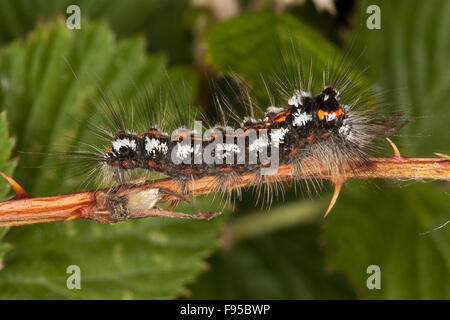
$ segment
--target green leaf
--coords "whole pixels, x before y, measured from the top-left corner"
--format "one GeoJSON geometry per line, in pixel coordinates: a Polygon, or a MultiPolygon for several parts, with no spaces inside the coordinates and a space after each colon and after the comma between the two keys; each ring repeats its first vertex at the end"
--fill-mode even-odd
{"type": "MultiPolygon", "coordinates": [[[[125,222],[115,225],[101,225],[96,222],[80,221],[45,224],[13,228],[5,237],[6,241],[13,243],[15,249],[4,257],[5,266],[0,275],[1,299],[32,298],[46,299],[61,298],[104,299],[137,298],[172,298],[183,293],[187,284],[204,269],[203,259],[216,247],[216,236],[222,224],[220,217],[211,221],[180,221],[168,219],[151,219],[125,222]],[[81,270],[81,290],[69,290],[65,284],[69,275],[66,271],[69,265],[78,265],[81,270]]],[[[162,85],[168,79],[165,70],[165,58],[161,56],[148,56],[145,52],[145,43],[138,38],[116,41],[113,35],[104,24],[85,21],[82,30],[71,31],[66,28],[64,21],[57,20],[51,23],[42,24],[23,42],[16,41],[2,49],[0,60],[0,72],[1,78],[0,105],[8,111],[11,118],[11,130],[17,135],[17,150],[29,152],[53,152],[57,144],[65,143],[65,136],[81,136],[86,132],[85,125],[87,119],[93,113],[87,113],[86,106],[90,106],[100,99],[99,89],[108,94],[119,93],[125,103],[132,101],[143,88],[162,85]]],[[[47,161],[25,154],[16,178],[33,195],[47,195],[75,189],[85,177],[71,177],[64,166],[55,167],[47,166],[47,161]]],[[[187,91],[187,98],[195,98],[196,76],[189,68],[168,70],[175,90],[187,91]],[[181,87],[181,79],[189,85],[181,87]]],[[[220,205],[208,199],[203,199],[197,204],[201,209],[218,210],[220,205]]],[[[185,212],[190,210],[186,205],[181,205],[176,209],[185,212]]]]}
{"type": "Polygon", "coordinates": [[[185,285],[205,269],[203,260],[215,245],[215,236],[220,223],[219,219],[198,222],[185,221],[181,222],[169,219],[155,219],[143,221],[130,221],[117,225],[105,226],[92,222],[70,222],[22,228],[18,230],[11,230],[6,239],[14,245],[14,249],[5,257],[5,267],[0,274],[1,299],[63,299],[67,298],[88,299],[155,299],[172,298],[183,293],[185,285]],[[78,265],[81,270],[81,290],[69,290],[66,286],[67,279],[70,275],[65,270],[71,265],[78,265]]]}
{"type": "Polygon", "coordinates": [[[428,155],[434,152],[449,153],[450,135],[445,134],[450,116],[450,109],[446,106],[450,98],[450,93],[448,89],[450,85],[450,62],[448,58],[450,51],[450,2],[443,0],[434,0],[430,2],[408,1],[366,1],[361,3],[354,23],[356,36],[355,46],[364,53],[359,61],[361,67],[367,69],[366,75],[372,84],[380,88],[390,108],[394,108],[407,111],[407,116],[411,121],[401,133],[401,138],[395,139],[404,142],[402,150],[407,155],[419,154],[428,155]],[[381,30],[370,30],[365,27],[365,21],[369,15],[364,12],[368,5],[379,5],[381,12],[381,30]]]}
{"type": "Polygon", "coordinates": [[[277,14],[269,10],[265,10],[243,15],[213,26],[207,36],[208,49],[207,58],[215,67],[224,72],[231,70],[242,74],[246,79],[257,83],[261,81],[260,76],[274,71],[279,65],[282,49],[291,49],[292,41],[300,41],[303,61],[309,62],[312,56],[317,64],[326,62],[336,54],[336,50],[316,32],[300,21],[287,14],[277,14]]]}
{"type": "Polygon", "coordinates": [[[212,265],[211,270],[200,277],[198,282],[191,287],[192,295],[188,298],[199,299],[333,299],[354,298],[353,290],[348,285],[342,275],[330,274],[325,267],[323,253],[317,240],[320,225],[316,222],[322,206],[315,203],[302,204],[294,202],[266,213],[258,212],[238,218],[227,228],[222,236],[224,245],[224,249],[215,254],[209,261],[212,265]],[[227,248],[227,241],[237,241],[244,232],[244,227],[250,230],[245,234],[252,237],[227,248]],[[261,229],[271,228],[275,231],[274,225],[280,225],[284,230],[276,232],[267,232],[261,233],[261,229]],[[254,232],[259,232],[260,237],[255,237],[254,232]],[[283,222],[283,216],[289,218],[283,222]],[[271,223],[264,225],[263,221],[271,223]]]}
{"type": "Polygon", "coordinates": [[[163,0],[133,0],[125,2],[118,0],[98,0],[94,2],[87,0],[54,0],[50,1],[4,0],[0,2],[0,42],[4,44],[18,37],[25,37],[27,33],[35,28],[35,23],[43,18],[52,18],[58,15],[65,17],[70,16],[65,12],[70,5],[79,5],[82,14],[81,25],[83,29],[86,19],[105,19],[116,34],[122,37],[143,34],[148,41],[148,47],[153,52],[163,51],[170,55],[170,63],[187,63],[191,60],[189,36],[184,21],[184,14],[189,4],[188,0],[167,1],[163,0]]]}
{"type": "MultiPolygon", "coordinates": [[[[449,230],[444,225],[449,220],[450,204],[448,200],[449,188],[448,183],[409,184],[401,188],[405,183],[392,184],[377,182],[381,187],[376,189],[368,186],[359,186],[355,183],[345,186],[343,194],[327,220],[324,235],[329,258],[327,262],[332,269],[346,273],[361,297],[389,299],[449,299],[450,282],[448,276],[450,265],[449,230]],[[366,285],[368,265],[378,265],[381,269],[381,290],[369,290],[366,285]]],[[[400,150],[406,156],[424,157],[432,156],[432,152],[449,152],[449,141],[448,128],[450,92],[448,88],[450,84],[450,39],[449,35],[450,5],[449,1],[365,1],[360,4],[360,13],[355,18],[354,27],[362,26],[352,32],[359,34],[355,43],[356,47],[365,49],[360,61],[361,67],[368,68],[367,77],[383,91],[387,104],[393,108],[407,111],[406,117],[412,120],[393,140],[399,142],[400,150]],[[367,30],[365,22],[369,15],[365,13],[367,6],[377,4],[381,10],[381,30],[367,30]]]]}
{"type": "Polygon", "coordinates": [[[450,286],[448,275],[450,264],[450,233],[445,228],[432,231],[437,227],[441,226],[447,221],[450,208],[448,197],[443,190],[431,188],[427,185],[416,184],[408,187],[406,191],[394,186],[386,186],[381,190],[374,191],[370,186],[355,188],[355,182],[346,187],[335,208],[327,219],[324,234],[326,243],[328,262],[332,269],[346,273],[357,290],[360,297],[378,299],[448,299],[450,286]],[[371,265],[378,265],[381,270],[381,290],[369,290],[365,284],[369,275],[366,269],[371,265]]]}

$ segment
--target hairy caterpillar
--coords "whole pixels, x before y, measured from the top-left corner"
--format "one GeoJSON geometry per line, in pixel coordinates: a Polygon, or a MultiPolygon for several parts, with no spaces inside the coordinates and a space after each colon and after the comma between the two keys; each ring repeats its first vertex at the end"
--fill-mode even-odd
{"type": "MultiPolygon", "coordinates": [[[[134,172],[159,173],[175,178],[182,187],[186,181],[208,176],[216,176],[215,191],[227,193],[230,185],[244,173],[257,173],[254,186],[263,186],[265,175],[275,175],[279,164],[292,164],[295,168],[302,169],[306,158],[331,173],[332,181],[338,184],[345,168],[351,167],[355,170],[369,165],[367,160],[376,141],[381,137],[395,132],[400,115],[387,116],[379,111],[373,92],[358,89],[359,78],[344,63],[323,65],[324,75],[319,85],[313,77],[311,65],[306,78],[304,66],[297,61],[286,60],[284,67],[285,74],[275,76],[276,81],[272,83],[271,102],[276,95],[278,101],[264,110],[252,107],[250,115],[243,117],[238,125],[231,127],[228,122],[220,126],[211,126],[204,131],[201,123],[194,131],[182,126],[172,126],[172,135],[165,132],[170,132],[169,107],[174,106],[180,123],[187,120],[185,113],[191,114],[185,100],[176,94],[171,86],[162,89],[146,91],[144,98],[130,105],[124,105],[106,100],[100,112],[101,120],[94,121],[93,131],[104,140],[98,144],[86,143],[87,149],[70,152],[81,160],[82,165],[94,163],[87,173],[91,176],[101,176],[103,180],[112,180],[121,185],[127,182],[134,172]]],[[[226,102],[228,112],[233,113],[231,104],[226,102]]]]}

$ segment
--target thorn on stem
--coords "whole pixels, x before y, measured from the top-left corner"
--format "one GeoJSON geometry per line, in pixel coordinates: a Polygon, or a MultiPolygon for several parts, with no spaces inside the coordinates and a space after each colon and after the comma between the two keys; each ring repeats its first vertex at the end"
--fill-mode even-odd
{"type": "Polygon", "coordinates": [[[387,142],[388,141],[392,148],[394,152],[394,154],[393,158],[395,158],[401,160],[406,158],[402,156],[398,148],[392,140],[387,137],[386,138],[387,142]]]}
{"type": "Polygon", "coordinates": [[[325,211],[324,218],[326,218],[326,217],[334,206],[340,193],[342,186],[346,179],[340,178],[332,182],[334,183],[334,187],[335,186],[333,195],[326,212],[325,211]]]}
{"type": "Polygon", "coordinates": [[[441,153],[433,153],[436,155],[446,160],[450,161],[450,155],[445,154],[441,153]]]}
{"type": "Polygon", "coordinates": [[[19,183],[17,182],[12,178],[7,175],[3,172],[0,171],[0,175],[4,177],[11,186],[16,193],[16,195],[13,199],[18,200],[16,199],[21,199],[32,198],[32,196],[31,196],[25,192],[25,190],[21,187],[19,183]]]}

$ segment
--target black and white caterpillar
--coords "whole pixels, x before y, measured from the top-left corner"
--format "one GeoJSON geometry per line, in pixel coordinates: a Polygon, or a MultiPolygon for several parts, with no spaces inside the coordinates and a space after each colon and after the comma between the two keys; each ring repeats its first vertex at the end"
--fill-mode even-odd
{"type": "MultiPolygon", "coordinates": [[[[284,108],[268,107],[264,119],[246,118],[238,129],[219,127],[214,128],[208,136],[193,133],[188,130],[179,130],[172,136],[161,132],[155,127],[150,128],[146,133],[138,134],[122,130],[115,133],[111,145],[105,151],[100,161],[112,172],[119,182],[123,182],[123,171],[137,169],[137,168],[160,172],[173,177],[186,176],[193,179],[207,175],[214,175],[232,173],[253,172],[261,168],[271,167],[270,159],[274,157],[275,149],[278,153],[277,163],[286,164],[299,161],[307,155],[319,158],[324,157],[323,153],[339,153],[339,162],[350,162],[357,157],[361,159],[366,153],[367,146],[377,135],[386,133],[390,128],[382,124],[371,126],[361,119],[352,115],[351,106],[339,103],[339,92],[336,88],[329,86],[313,97],[308,92],[296,90],[284,108]],[[206,161],[209,155],[213,161],[206,161]],[[359,130],[364,126],[364,131],[359,130]]],[[[325,158],[330,161],[329,154],[325,158]]]]}
{"type": "MultiPolygon", "coordinates": [[[[294,82],[299,85],[288,92],[289,87],[283,83],[280,86],[285,96],[281,106],[269,106],[260,118],[253,116],[243,117],[240,124],[234,127],[226,126],[213,126],[203,131],[202,125],[196,130],[190,130],[183,127],[176,128],[172,134],[165,133],[159,124],[149,124],[145,131],[132,131],[124,125],[113,130],[108,129],[108,119],[99,125],[101,133],[108,138],[101,147],[97,145],[88,152],[78,153],[96,163],[95,170],[100,171],[103,178],[111,178],[119,184],[127,183],[129,174],[138,170],[146,172],[156,172],[174,178],[182,184],[189,180],[194,180],[206,176],[217,177],[216,190],[226,192],[228,184],[244,173],[256,173],[257,178],[255,185],[263,184],[265,175],[276,174],[279,164],[292,164],[294,168],[302,169],[305,158],[313,159],[312,163],[327,169],[334,181],[339,181],[345,169],[350,167],[357,170],[368,165],[367,160],[370,156],[372,147],[379,138],[394,133],[400,116],[386,116],[377,109],[371,95],[349,93],[353,82],[352,74],[324,77],[321,90],[311,95],[312,85],[302,85],[305,79],[298,79],[294,82]]],[[[151,113],[161,113],[164,111],[152,105],[145,105],[138,107],[151,113]]],[[[106,111],[116,116],[121,113],[109,105],[106,111]]],[[[131,106],[124,106],[125,113],[134,113],[131,106]]]]}

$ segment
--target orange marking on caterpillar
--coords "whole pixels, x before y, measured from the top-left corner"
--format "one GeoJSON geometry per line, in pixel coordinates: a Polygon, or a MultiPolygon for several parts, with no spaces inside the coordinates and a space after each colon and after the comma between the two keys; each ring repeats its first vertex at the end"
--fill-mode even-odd
{"type": "Polygon", "coordinates": [[[202,170],[198,170],[191,168],[187,169],[180,170],[180,173],[184,175],[197,175],[202,173],[203,172],[202,170]]]}
{"type": "Polygon", "coordinates": [[[149,160],[148,163],[147,163],[150,168],[161,169],[163,168],[163,166],[152,160],[149,160]]]}
{"type": "Polygon", "coordinates": [[[130,167],[132,164],[133,163],[129,160],[126,160],[122,161],[122,166],[126,168],[130,167]]]}
{"type": "Polygon", "coordinates": [[[309,136],[304,140],[308,143],[310,143],[316,136],[317,135],[313,134],[309,136]]]}
{"type": "Polygon", "coordinates": [[[278,118],[285,115],[286,111],[285,113],[285,110],[282,111],[276,114],[273,118],[274,119],[278,118]]]}
{"type": "Polygon", "coordinates": [[[289,154],[290,158],[291,157],[297,154],[301,147],[297,147],[293,149],[289,154]]]}
{"type": "Polygon", "coordinates": [[[224,173],[229,173],[237,171],[233,168],[231,167],[227,167],[225,168],[221,168],[220,171],[224,173]]]}
{"type": "Polygon", "coordinates": [[[197,136],[192,136],[191,139],[191,141],[203,141],[203,138],[200,136],[201,137],[197,136]]]}
{"type": "Polygon", "coordinates": [[[326,113],[327,112],[325,112],[321,109],[320,108],[317,112],[317,115],[320,120],[323,120],[324,116],[325,118],[326,113]]]}
{"type": "Polygon", "coordinates": [[[273,121],[277,123],[284,122],[286,121],[286,116],[282,116],[284,117],[281,117],[277,119],[276,119],[273,121]]]}
{"type": "Polygon", "coordinates": [[[291,157],[295,155],[303,148],[305,144],[310,143],[316,136],[317,135],[313,134],[309,136],[305,139],[306,140],[300,142],[298,146],[293,149],[289,154],[290,158],[291,157]]]}

